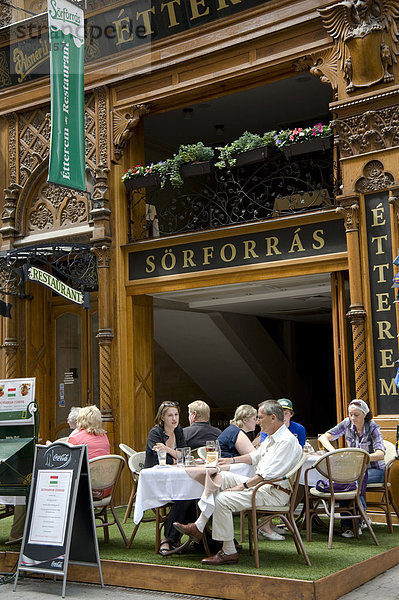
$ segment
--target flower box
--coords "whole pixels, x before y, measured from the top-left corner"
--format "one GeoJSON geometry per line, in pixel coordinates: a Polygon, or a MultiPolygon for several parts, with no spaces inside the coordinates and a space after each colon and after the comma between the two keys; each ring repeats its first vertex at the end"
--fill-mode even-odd
{"type": "Polygon", "coordinates": [[[214,169],[214,165],[209,161],[205,161],[203,162],[196,162],[188,163],[184,165],[180,168],[180,172],[183,179],[195,176],[198,176],[210,174],[214,169]]]}
{"type": "Polygon", "coordinates": [[[158,173],[152,173],[148,175],[141,175],[131,178],[123,180],[127,191],[131,191],[136,189],[145,188],[160,187],[160,179],[158,173]]]}
{"type": "Polygon", "coordinates": [[[263,147],[256,148],[237,154],[236,159],[236,166],[239,167],[250,164],[261,162],[265,160],[270,159],[275,152],[273,146],[261,146],[263,147]]]}
{"type": "Polygon", "coordinates": [[[302,142],[295,143],[291,145],[281,148],[284,153],[286,157],[288,157],[314,152],[318,152],[328,150],[332,148],[333,144],[333,136],[329,136],[327,137],[315,137],[314,139],[306,140],[302,142]]]}

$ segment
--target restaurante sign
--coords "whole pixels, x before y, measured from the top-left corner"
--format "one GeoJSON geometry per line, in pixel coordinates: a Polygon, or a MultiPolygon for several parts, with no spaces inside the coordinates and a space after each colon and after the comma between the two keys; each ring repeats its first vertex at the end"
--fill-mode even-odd
{"type": "Polygon", "coordinates": [[[165,246],[143,250],[138,246],[136,250],[129,253],[129,281],[218,269],[256,264],[264,264],[278,261],[343,252],[347,250],[343,221],[339,218],[325,222],[258,232],[226,238],[217,238],[200,242],[172,246],[171,242],[165,246]]]}
{"type": "Polygon", "coordinates": [[[28,277],[29,280],[37,282],[48,287],[58,294],[79,305],[85,305],[85,294],[69,286],[52,275],[51,274],[36,267],[29,267],[27,271],[28,277]]]}

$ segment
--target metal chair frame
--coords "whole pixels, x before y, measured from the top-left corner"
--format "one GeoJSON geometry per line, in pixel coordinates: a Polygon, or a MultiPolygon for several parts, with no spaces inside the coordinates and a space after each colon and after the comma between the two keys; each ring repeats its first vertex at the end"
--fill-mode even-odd
{"type": "Polygon", "coordinates": [[[381,494],[381,500],[367,500],[367,508],[369,509],[380,508],[384,512],[389,533],[393,534],[393,525],[392,521],[391,506],[399,520],[399,510],[393,498],[391,483],[389,482],[390,470],[397,459],[395,445],[391,442],[384,440],[384,444],[386,448],[385,460],[386,464],[384,475],[384,481],[380,483],[368,484],[365,492],[369,492],[381,494]]]}

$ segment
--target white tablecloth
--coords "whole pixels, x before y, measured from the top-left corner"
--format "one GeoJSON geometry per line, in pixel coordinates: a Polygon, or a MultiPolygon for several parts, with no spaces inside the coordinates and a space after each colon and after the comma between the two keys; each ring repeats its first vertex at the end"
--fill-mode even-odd
{"type": "MultiPolygon", "coordinates": [[[[143,516],[145,510],[162,506],[172,500],[181,500],[200,499],[199,504],[200,508],[208,518],[212,513],[214,508],[214,496],[212,494],[206,498],[204,497],[204,486],[195,480],[188,474],[184,468],[170,465],[164,467],[157,466],[147,469],[143,469],[140,473],[135,501],[134,520],[136,524],[140,522],[143,516]]],[[[243,482],[255,474],[255,467],[242,463],[231,465],[230,471],[242,476],[243,482]]]]}
{"type": "MultiPolygon", "coordinates": [[[[308,468],[312,467],[315,462],[321,458],[321,454],[313,453],[309,453],[306,461],[302,467],[300,478],[300,484],[303,485],[305,484],[304,477],[304,473],[308,468]]],[[[324,479],[317,469],[312,469],[308,474],[308,487],[314,487],[319,479],[324,479]]]]}

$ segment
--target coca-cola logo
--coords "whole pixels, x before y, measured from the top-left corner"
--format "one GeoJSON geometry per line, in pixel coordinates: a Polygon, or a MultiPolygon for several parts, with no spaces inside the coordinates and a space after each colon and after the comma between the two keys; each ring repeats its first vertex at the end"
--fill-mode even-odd
{"type": "Polygon", "coordinates": [[[48,467],[57,469],[66,467],[70,463],[71,459],[71,454],[69,450],[64,447],[59,446],[55,446],[47,449],[44,456],[45,460],[45,466],[48,467]]]}
{"type": "Polygon", "coordinates": [[[59,560],[53,560],[51,563],[51,568],[62,568],[63,566],[63,561],[59,560]]]}

